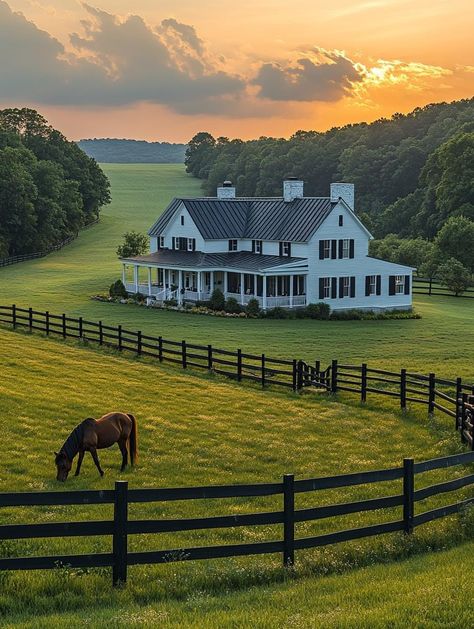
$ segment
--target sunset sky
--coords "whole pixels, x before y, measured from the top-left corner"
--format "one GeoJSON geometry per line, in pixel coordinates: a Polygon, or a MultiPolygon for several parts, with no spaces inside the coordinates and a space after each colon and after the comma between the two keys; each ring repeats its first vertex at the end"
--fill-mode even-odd
{"type": "Polygon", "coordinates": [[[28,106],[37,108],[72,140],[87,137],[123,137],[153,140],[186,141],[196,132],[204,129],[214,134],[246,138],[270,135],[288,136],[299,129],[324,130],[333,126],[388,116],[430,103],[474,96],[473,4],[467,0],[282,0],[98,0],[92,4],[70,0],[0,0],[0,107],[28,106]]]}

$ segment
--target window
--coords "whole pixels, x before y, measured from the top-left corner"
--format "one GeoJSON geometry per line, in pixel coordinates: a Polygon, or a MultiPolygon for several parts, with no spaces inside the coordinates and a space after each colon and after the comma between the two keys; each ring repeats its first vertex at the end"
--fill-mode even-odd
{"type": "Polygon", "coordinates": [[[160,249],[165,248],[165,240],[164,236],[160,236],[159,239],[159,247],[160,249]]]}
{"type": "Polygon", "coordinates": [[[180,248],[180,238],[174,237],[173,238],[173,247],[175,250],[179,250],[180,248]]]}
{"type": "Polygon", "coordinates": [[[237,246],[238,241],[235,239],[230,239],[228,242],[228,249],[230,252],[234,252],[237,251],[237,246]]]}
{"type": "Polygon", "coordinates": [[[181,215],[181,225],[184,226],[184,222],[185,218],[184,220],[184,215],[181,215]]]}
{"type": "Polygon", "coordinates": [[[351,297],[351,298],[355,297],[355,277],[340,277],[339,280],[339,298],[351,297]]]}
{"type": "Polygon", "coordinates": [[[377,276],[375,275],[369,275],[371,276],[367,276],[366,281],[366,295],[368,296],[376,294],[376,284],[377,276]]]}
{"type": "Polygon", "coordinates": [[[289,242],[281,242],[280,245],[280,256],[284,256],[287,257],[291,256],[291,243],[289,242]]]}
{"type": "Polygon", "coordinates": [[[350,252],[350,243],[349,239],[343,239],[342,244],[343,242],[342,249],[342,258],[344,259],[349,258],[350,252]]]}
{"type": "Polygon", "coordinates": [[[195,249],[195,239],[193,238],[188,238],[187,241],[187,251],[194,251],[195,249]]]}
{"type": "Polygon", "coordinates": [[[338,297],[337,296],[337,278],[325,277],[327,278],[319,278],[319,300],[334,298],[338,297]]]}
{"type": "Polygon", "coordinates": [[[253,240],[252,243],[252,252],[259,254],[262,254],[262,241],[260,240],[253,240]]]}
{"type": "MultiPolygon", "coordinates": [[[[334,240],[319,240],[319,257],[321,260],[326,259],[336,259],[337,255],[337,240],[333,239],[334,240]]],[[[343,241],[339,241],[340,243],[343,241]]],[[[341,254],[342,256],[342,249],[341,254]]]]}
{"type": "Polygon", "coordinates": [[[323,247],[324,247],[323,251],[323,255],[324,259],[329,259],[331,256],[331,241],[329,240],[324,240],[323,243],[323,247]]]}
{"type": "Polygon", "coordinates": [[[343,259],[354,258],[354,239],[339,239],[338,244],[338,258],[343,259]]]}
{"type": "Polygon", "coordinates": [[[395,293],[398,294],[404,294],[405,292],[405,276],[402,276],[399,275],[395,276],[395,293]]]}
{"type": "Polygon", "coordinates": [[[323,278],[323,299],[325,299],[330,298],[331,292],[331,278],[323,278]]]}
{"type": "Polygon", "coordinates": [[[295,275],[293,278],[293,294],[296,296],[304,295],[305,293],[305,276],[303,275],[295,275]]]}
{"type": "Polygon", "coordinates": [[[342,227],[343,225],[343,219],[344,219],[343,215],[339,215],[339,226],[342,227]]]}

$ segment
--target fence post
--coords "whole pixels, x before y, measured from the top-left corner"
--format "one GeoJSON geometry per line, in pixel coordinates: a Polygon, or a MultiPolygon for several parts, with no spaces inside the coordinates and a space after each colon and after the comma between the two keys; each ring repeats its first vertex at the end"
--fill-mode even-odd
{"type": "Polygon", "coordinates": [[[142,333],[143,332],[139,331],[137,333],[137,354],[139,357],[142,353],[142,333]]]}
{"type": "Polygon", "coordinates": [[[82,339],[83,337],[83,316],[79,317],[79,331],[78,329],[79,338],[82,339]]]}
{"type": "Polygon", "coordinates": [[[297,360],[293,358],[292,377],[292,387],[294,392],[298,391],[297,374],[297,360]]]}
{"type": "Polygon", "coordinates": [[[361,402],[364,403],[366,402],[367,394],[367,365],[368,364],[364,363],[361,366],[361,402]]]}
{"type": "Polygon", "coordinates": [[[294,475],[290,474],[285,474],[283,478],[284,515],[283,565],[287,568],[291,568],[294,564],[294,475]]]}
{"type": "Polygon", "coordinates": [[[429,393],[428,410],[428,414],[430,415],[434,414],[435,406],[434,407],[435,397],[435,388],[436,384],[435,375],[434,373],[430,373],[429,376],[429,393]]]}
{"type": "Polygon", "coordinates": [[[65,313],[63,313],[62,316],[62,334],[63,338],[66,338],[67,336],[66,317],[65,313]]]}
{"type": "Polygon", "coordinates": [[[211,371],[212,371],[213,367],[213,352],[212,345],[210,344],[208,344],[207,349],[207,354],[208,370],[211,371]]]}
{"type": "Polygon", "coordinates": [[[121,351],[122,351],[122,326],[119,324],[117,328],[118,340],[118,350],[121,351]]]}
{"type": "Polygon", "coordinates": [[[298,360],[297,380],[297,386],[298,390],[304,389],[303,388],[303,366],[304,364],[302,360],[298,360]]]}
{"type": "Polygon", "coordinates": [[[337,385],[338,367],[338,363],[337,358],[336,360],[332,360],[331,369],[331,393],[336,395],[337,391],[337,385]]]}
{"type": "Polygon", "coordinates": [[[406,401],[407,393],[406,389],[407,385],[407,380],[406,369],[401,369],[400,376],[400,406],[403,411],[405,411],[407,406],[407,399],[406,401]]]}
{"type": "Polygon", "coordinates": [[[413,531],[414,505],[414,460],[411,458],[406,458],[403,462],[403,493],[404,497],[403,508],[404,532],[410,535],[413,531]]]}
{"type": "Polygon", "coordinates": [[[99,326],[99,345],[103,345],[103,324],[101,320],[100,320],[98,324],[99,326]]]}
{"type": "Polygon", "coordinates": [[[115,481],[114,511],[113,555],[113,585],[116,586],[126,583],[127,577],[127,543],[128,499],[128,481],[115,481]]]}
{"type": "Polygon", "coordinates": [[[431,297],[432,291],[432,278],[430,278],[429,285],[429,293],[428,293],[431,297]]]}
{"type": "Polygon", "coordinates": [[[462,422],[462,380],[459,376],[456,380],[456,430],[460,430],[462,422]]]}
{"type": "Polygon", "coordinates": [[[182,365],[183,369],[186,369],[187,367],[187,359],[186,342],[184,339],[181,344],[182,356],[182,365]]]}
{"type": "Polygon", "coordinates": [[[50,329],[50,318],[49,311],[46,311],[45,314],[45,327],[46,335],[48,335],[49,337],[50,329]]]}
{"type": "Polygon", "coordinates": [[[265,386],[265,354],[262,354],[261,359],[261,380],[262,388],[266,387],[265,386]]]}
{"type": "Polygon", "coordinates": [[[31,306],[28,311],[29,314],[28,315],[29,331],[31,332],[33,328],[33,310],[31,306]]]}
{"type": "Polygon", "coordinates": [[[319,384],[320,382],[320,373],[321,365],[320,360],[316,360],[315,363],[315,383],[319,384]]]}
{"type": "Polygon", "coordinates": [[[16,306],[14,303],[12,306],[12,321],[13,327],[15,330],[17,323],[16,310],[16,306]]]}
{"type": "Polygon", "coordinates": [[[461,400],[462,400],[461,409],[460,433],[461,438],[461,442],[464,443],[466,442],[466,439],[464,435],[464,427],[466,419],[466,407],[467,397],[468,397],[466,393],[462,393],[461,400]]]}
{"type": "Polygon", "coordinates": [[[240,382],[242,379],[242,353],[241,349],[237,349],[237,380],[240,382]]]}

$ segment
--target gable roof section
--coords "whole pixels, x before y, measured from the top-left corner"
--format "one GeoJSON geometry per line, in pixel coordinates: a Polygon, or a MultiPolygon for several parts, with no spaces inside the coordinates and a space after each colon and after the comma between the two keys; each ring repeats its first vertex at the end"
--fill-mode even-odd
{"type": "Polygon", "coordinates": [[[222,239],[245,238],[263,240],[306,242],[329,214],[334,205],[329,198],[307,198],[297,199],[289,203],[279,198],[243,198],[229,199],[205,198],[188,199],[184,198],[174,199],[150,230],[149,236],[161,235],[181,204],[185,206],[204,239],[222,239]]]}

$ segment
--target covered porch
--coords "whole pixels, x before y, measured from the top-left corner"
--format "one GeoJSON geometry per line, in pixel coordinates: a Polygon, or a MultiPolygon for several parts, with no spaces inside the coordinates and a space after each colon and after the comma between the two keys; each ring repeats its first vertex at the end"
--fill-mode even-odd
{"type": "Polygon", "coordinates": [[[257,299],[264,310],[276,307],[293,308],[306,306],[306,274],[288,271],[278,273],[269,271],[255,272],[239,272],[227,270],[197,270],[182,268],[164,267],[130,261],[123,263],[122,280],[128,293],[138,293],[160,302],[175,299],[178,303],[208,301],[214,289],[220,289],[226,299],[230,297],[234,298],[244,307],[251,299],[257,299]]]}

